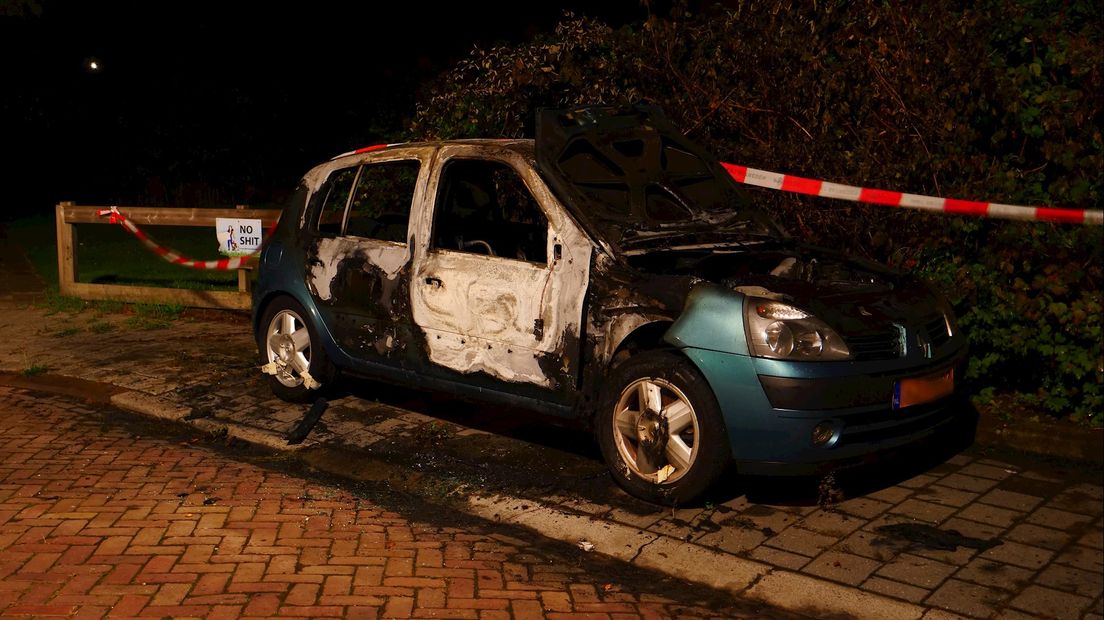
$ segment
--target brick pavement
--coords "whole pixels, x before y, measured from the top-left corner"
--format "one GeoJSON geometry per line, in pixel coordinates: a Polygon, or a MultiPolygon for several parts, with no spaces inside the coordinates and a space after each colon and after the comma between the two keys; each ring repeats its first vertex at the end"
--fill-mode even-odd
{"type": "Polygon", "coordinates": [[[635,569],[548,542],[520,531],[508,534],[435,509],[432,520],[416,519],[334,486],[228,458],[187,442],[145,437],[110,422],[93,407],[66,399],[0,386],[0,616],[134,617],[138,616],[226,618],[288,616],[371,618],[576,619],[794,617],[635,569]]]}
{"type": "MultiPolygon", "coordinates": [[[[1027,616],[1100,620],[1104,615],[1104,487],[1099,470],[1057,465],[975,448],[927,470],[887,472],[880,483],[847,492],[843,501],[822,506],[737,491],[709,506],[668,511],[630,499],[613,486],[593,454],[569,452],[545,429],[535,433],[482,426],[491,417],[453,403],[389,401],[384,393],[371,391],[336,399],[301,451],[301,458],[322,467],[336,465],[351,477],[388,477],[394,485],[462,505],[465,497],[505,493],[529,505],[582,516],[644,533],[627,555],[637,561],[655,540],[685,544],[778,573],[791,571],[843,589],[978,618],[1027,616]]],[[[92,313],[46,315],[40,310],[10,307],[0,325],[0,340],[11,346],[0,350],[0,369],[17,370],[42,363],[58,374],[111,383],[192,411],[206,427],[249,431],[276,444],[305,411],[271,398],[252,364],[253,348],[246,323],[181,321],[166,330],[130,330],[121,316],[92,313]],[[87,327],[101,323],[113,326],[109,331],[87,327]]],[[[524,514],[507,514],[492,505],[489,515],[524,524],[524,514]]]]}

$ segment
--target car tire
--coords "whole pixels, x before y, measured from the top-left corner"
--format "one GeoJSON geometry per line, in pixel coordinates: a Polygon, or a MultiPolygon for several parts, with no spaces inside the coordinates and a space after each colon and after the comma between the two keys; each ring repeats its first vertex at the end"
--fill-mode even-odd
{"type": "Polygon", "coordinates": [[[596,434],[604,458],[615,481],[629,494],[651,502],[667,505],[685,505],[697,498],[713,485],[728,466],[730,459],[727,433],[716,398],[707,382],[689,360],[675,352],[649,351],[632,356],[615,369],[606,384],[596,418],[596,434]]]}
{"type": "Polygon", "coordinates": [[[302,305],[290,297],[283,296],[274,300],[267,306],[260,322],[256,337],[261,364],[266,366],[271,363],[277,364],[276,374],[266,373],[266,378],[274,395],[287,402],[308,402],[320,395],[320,391],[330,386],[337,376],[336,368],[328,358],[319,338],[318,332],[302,305]],[[311,378],[320,385],[315,388],[308,387],[302,373],[303,366],[307,369],[311,378]]]}

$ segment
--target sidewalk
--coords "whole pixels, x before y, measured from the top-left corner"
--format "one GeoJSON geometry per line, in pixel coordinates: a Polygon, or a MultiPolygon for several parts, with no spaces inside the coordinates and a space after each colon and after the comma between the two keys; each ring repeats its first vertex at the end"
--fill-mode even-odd
{"type": "Polygon", "coordinates": [[[774,605],[815,615],[898,618],[936,618],[948,613],[977,618],[1002,617],[1104,618],[1104,488],[1098,468],[1054,465],[1012,455],[993,456],[977,447],[933,467],[900,464],[842,484],[842,489],[803,489],[782,484],[732,487],[714,501],[698,508],[662,509],[628,498],[612,484],[587,437],[541,426],[511,412],[495,412],[379,386],[360,385],[358,394],[336,399],[303,445],[287,446],[283,438],[307,410],[271,398],[254,363],[255,350],[246,320],[178,321],[165,330],[132,330],[120,315],[55,314],[7,303],[0,321],[0,369],[16,373],[33,366],[47,366],[48,374],[109,384],[125,391],[112,397],[115,403],[135,411],[186,421],[217,436],[225,434],[289,453],[309,465],[355,479],[374,481],[490,520],[521,525],[574,545],[584,539],[605,555],[774,605]]]}

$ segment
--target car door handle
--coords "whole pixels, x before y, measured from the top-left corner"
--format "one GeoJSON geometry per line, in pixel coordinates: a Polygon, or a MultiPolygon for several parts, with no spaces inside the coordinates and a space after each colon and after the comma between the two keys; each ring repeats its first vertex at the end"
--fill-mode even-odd
{"type": "Polygon", "coordinates": [[[425,284],[433,285],[437,287],[441,287],[443,285],[443,281],[439,278],[435,276],[430,276],[425,278],[425,284]]]}

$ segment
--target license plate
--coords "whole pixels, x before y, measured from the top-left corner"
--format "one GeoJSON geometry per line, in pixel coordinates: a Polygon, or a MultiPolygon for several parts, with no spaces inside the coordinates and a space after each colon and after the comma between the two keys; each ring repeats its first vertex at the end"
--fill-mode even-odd
{"type": "Polygon", "coordinates": [[[895,382],[892,405],[894,410],[937,400],[953,393],[954,389],[954,375],[953,368],[946,371],[926,376],[902,379],[895,382]]]}

